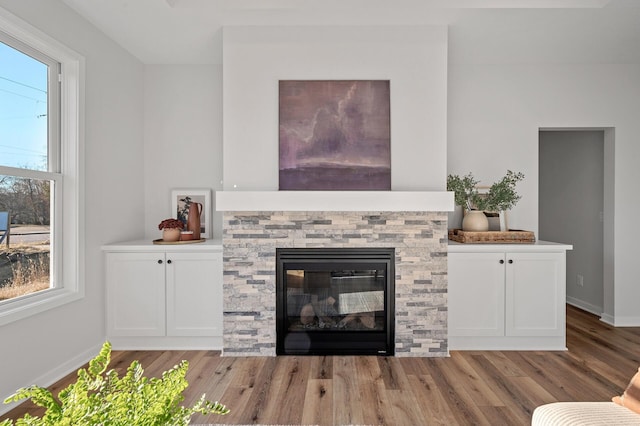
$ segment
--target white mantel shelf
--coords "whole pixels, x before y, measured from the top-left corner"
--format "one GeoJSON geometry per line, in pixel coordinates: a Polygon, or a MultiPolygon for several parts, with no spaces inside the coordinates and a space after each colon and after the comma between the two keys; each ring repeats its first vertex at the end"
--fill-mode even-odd
{"type": "Polygon", "coordinates": [[[215,205],[217,211],[436,211],[441,212],[454,210],[454,193],[445,191],[222,191],[216,193],[216,201],[215,205]]]}

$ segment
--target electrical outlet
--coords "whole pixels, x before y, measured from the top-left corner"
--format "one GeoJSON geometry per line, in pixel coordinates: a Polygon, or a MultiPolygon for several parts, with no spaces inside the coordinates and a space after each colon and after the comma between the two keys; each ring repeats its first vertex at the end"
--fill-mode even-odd
{"type": "Polygon", "coordinates": [[[583,276],[578,274],[577,276],[576,283],[578,286],[583,287],[584,285],[584,278],[583,276]]]}

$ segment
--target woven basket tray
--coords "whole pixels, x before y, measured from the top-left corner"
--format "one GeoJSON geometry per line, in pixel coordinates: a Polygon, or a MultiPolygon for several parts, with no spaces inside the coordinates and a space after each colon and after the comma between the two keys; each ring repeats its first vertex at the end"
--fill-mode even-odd
{"type": "Polygon", "coordinates": [[[478,232],[464,231],[460,229],[450,229],[448,235],[449,239],[461,243],[473,243],[477,244],[486,243],[486,244],[497,243],[503,244],[508,243],[535,243],[535,234],[531,231],[516,230],[502,231],[492,231],[478,232]]]}

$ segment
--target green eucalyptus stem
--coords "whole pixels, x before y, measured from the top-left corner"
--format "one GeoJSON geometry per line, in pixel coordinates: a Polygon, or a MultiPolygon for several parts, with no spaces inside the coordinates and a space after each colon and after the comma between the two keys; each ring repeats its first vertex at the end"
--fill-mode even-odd
{"type": "Polygon", "coordinates": [[[515,190],[516,184],[520,181],[524,179],[524,174],[520,172],[516,173],[508,169],[506,175],[500,180],[492,185],[489,189],[488,195],[487,197],[490,202],[490,209],[493,211],[504,211],[512,209],[521,198],[515,190]]]}
{"type": "Polygon", "coordinates": [[[475,203],[474,202],[478,192],[477,187],[478,181],[473,177],[472,172],[462,177],[449,174],[447,180],[447,190],[455,192],[454,193],[455,204],[463,206],[468,210],[472,210],[475,203]]]}
{"type": "Polygon", "coordinates": [[[515,189],[518,182],[524,179],[524,174],[520,172],[514,172],[508,169],[506,174],[503,178],[491,185],[487,193],[483,194],[479,193],[477,185],[480,182],[470,173],[462,177],[455,175],[449,174],[447,178],[447,190],[454,192],[455,204],[462,206],[468,210],[498,211],[504,211],[512,209],[521,198],[517,193],[515,189]]]}

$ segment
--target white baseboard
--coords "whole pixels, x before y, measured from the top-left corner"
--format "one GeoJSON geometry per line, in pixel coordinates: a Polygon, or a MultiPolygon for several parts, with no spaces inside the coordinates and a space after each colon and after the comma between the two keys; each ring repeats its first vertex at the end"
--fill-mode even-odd
{"type": "Polygon", "coordinates": [[[604,313],[603,313],[600,318],[601,321],[609,325],[614,326],[615,326],[615,317],[611,315],[604,313]]]}
{"type": "Polygon", "coordinates": [[[600,320],[605,323],[615,327],[640,327],[640,317],[634,316],[628,317],[618,316],[614,316],[604,313],[602,307],[596,306],[580,300],[567,296],[567,303],[580,309],[584,310],[600,317],[600,320]]]}
{"type": "Polygon", "coordinates": [[[640,317],[635,316],[631,317],[616,316],[614,317],[610,317],[610,322],[606,322],[615,327],[640,327],[640,317]]]}
{"type": "Polygon", "coordinates": [[[567,350],[566,343],[566,339],[564,335],[561,336],[550,336],[542,337],[538,336],[520,337],[496,336],[448,336],[449,351],[462,350],[468,350],[491,351],[495,350],[514,351],[563,351],[567,350]]]}
{"type": "MultiPolygon", "coordinates": [[[[78,370],[80,367],[99,354],[102,344],[99,344],[71,358],[56,368],[24,384],[25,387],[35,384],[42,387],[49,387],[64,377],[78,370]]],[[[4,414],[17,406],[23,402],[23,401],[14,402],[9,404],[0,404],[0,414],[4,414]]],[[[2,397],[2,402],[3,401],[11,395],[6,395],[2,397]]]]}
{"type": "Polygon", "coordinates": [[[598,316],[601,317],[603,312],[602,306],[597,306],[573,297],[567,296],[567,303],[578,308],[598,316]]]}
{"type": "Polygon", "coordinates": [[[110,341],[114,350],[222,350],[223,344],[223,340],[222,336],[179,337],[181,336],[170,337],[164,336],[147,336],[143,337],[121,336],[108,336],[107,340],[110,341]]]}

